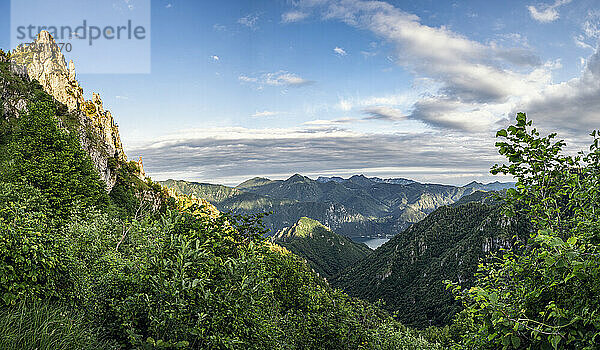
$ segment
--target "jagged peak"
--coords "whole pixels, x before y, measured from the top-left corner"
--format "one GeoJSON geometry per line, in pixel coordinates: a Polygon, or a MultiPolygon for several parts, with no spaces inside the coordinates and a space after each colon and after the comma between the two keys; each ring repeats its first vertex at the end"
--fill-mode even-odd
{"type": "Polygon", "coordinates": [[[48,43],[55,44],[55,41],[51,34],[47,31],[46,30],[42,30],[37,36],[37,37],[36,41],[39,43],[48,43]]]}

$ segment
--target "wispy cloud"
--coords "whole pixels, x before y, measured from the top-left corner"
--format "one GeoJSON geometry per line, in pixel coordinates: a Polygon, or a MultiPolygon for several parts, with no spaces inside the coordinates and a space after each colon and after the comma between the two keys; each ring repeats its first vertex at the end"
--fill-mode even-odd
{"type": "Polygon", "coordinates": [[[585,37],[584,39],[583,35],[576,35],[578,36],[574,36],[573,39],[576,45],[581,48],[586,49],[594,49],[594,47],[589,44],[585,42],[585,37]]]}
{"type": "Polygon", "coordinates": [[[366,107],[379,107],[383,106],[392,107],[401,107],[407,109],[415,102],[424,91],[421,87],[415,87],[409,91],[402,93],[382,95],[380,96],[354,97],[341,97],[336,105],[336,108],[346,112],[357,108],[362,109],[366,107]]]}
{"type": "Polygon", "coordinates": [[[219,24],[214,24],[213,27],[214,30],[217,31],[226,31],[227,29],[227,27],[223,25],[219,24]]]}
{"type": "Polygon", "coordinates": [[[283,71],[273,73],[269,73],[265,75],[265,83],[269,85],[278,86],[302,86],[310,84],[314,82],[308,80],[301,77],[296,74],[283,71]]]}
{"type": "Polygon", "coordinates": [[[241,75],[237,78],[242,82],[249,83],[253,83],[258,81],[258,79],[256,78],[250,77],[243,75],[241,75]]]}
{"type": "Polygon", "coordinates": [[[309,16],[309,14],[305,12],[299,11],[290,11],[283,14],[282,15],[282,23],[292,23],[301,21],[309,16]]]}
{"type": "Polygon", "coordinates": [[[333,119],[329,120],[319,119],[308,121],[303,123],[303,125],[312,126],[329,126],[336,125],[349,124],[357,122],[361,120],[354,118],[347,117],[345,118],[333,119]]]}
{"type": "Polygon", "coordinates": [[[569,3],[573,0],[557,0],[552,4],[542,4],[537,7],[532,5],[526,6],[529,12],[531,17],[535,20],[542,23],[548,23],[557,20],[560,16],[556,8],[569,3]]]}
{"type": "Polygon", "coordinates": [[[277,115],[281,114],[280,112],[272,111],[264,110],[266,111],[257,111],[253,114],[250,116],[255,117],[268,117],[277,115]]]}
{"type": "Polygon", "coordinates": [[[397,121],[406,119],[406,116],[399,110],[394,108],[388,107],[372,107],[364,109],[364,113],[370,115],[363,119],[370,119],[392,121],[397,121]]]}
{"type": "Polygon", "coordinates": [[[265,85],[271,86],[292,87],[300,87],[313,84],[315,81],[308,80],[296,74],[281,70],[276,72],[266,73],[262,74],[259,76],[252,77],[244,75],[239,76],[239,80],[244,83],[254,83],[261,87],[265,85]]]}
{"type": "Polygon", "coordinates": [[[249,14],[245,16],[240,18],[239,18],[237,22],[242,25],[243,25],[253,30],[259,29],[257,23],[260,17],[256,14],[249,14]]]}
{"type": "Polygon", "coordinates": [[[347,54],[347,52],[342,48],[336,46],[333,50],[334,52],[335,53],[340,56],[346,56],[347,54]]]}

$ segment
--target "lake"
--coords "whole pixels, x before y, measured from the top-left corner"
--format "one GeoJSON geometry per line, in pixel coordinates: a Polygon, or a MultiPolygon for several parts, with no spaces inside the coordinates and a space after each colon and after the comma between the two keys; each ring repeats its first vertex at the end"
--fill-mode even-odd
{"type": "Polygon", "coordinates": [[[364,243],[370,248],[374,250],[388,241],[389,241],[390,238],[378,238],[364,237],[354,238],[355,241],[364,243]]]}

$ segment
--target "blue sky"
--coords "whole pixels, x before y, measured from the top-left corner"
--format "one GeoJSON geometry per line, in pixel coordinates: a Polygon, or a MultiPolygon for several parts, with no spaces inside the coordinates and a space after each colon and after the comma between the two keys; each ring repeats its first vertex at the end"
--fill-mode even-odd
{"type": "MultiPolygon", "coordinates": [[[[177,178],[218,183],[235,184],[255,175],[281,179],[298,172],[309,176],[365,174],[373,176],[413,178],[417,180],[457,184],[495,180],[487,171],[499,159],[493,147],[495,130],[506,125],[516,111],[526,111],[543,130],[557,131],[576,148],[585,143],[587,133],[600,124],[600,60],[595,56],[600,32],[600,7],[594,0],[516,1],[394,1],[329,0],[209,1],[153,0],[151,15],[151,74],[78,74],[86,93],[99,92],[119,124],[122,139],[129,157],[143,156],[146,170],[155,179],[177,178]]],[[[9,48],[9,1],[1,0],[0,47],[9,48]]],[[[113,2],[135,5],[135,0],[113,2]]]]}

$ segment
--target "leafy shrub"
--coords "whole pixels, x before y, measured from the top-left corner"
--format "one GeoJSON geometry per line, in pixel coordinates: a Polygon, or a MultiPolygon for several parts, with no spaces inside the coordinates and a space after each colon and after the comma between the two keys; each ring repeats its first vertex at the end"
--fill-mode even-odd
{"type": "Polygon", "coordinates": [[[496,258],[493,262],[480,266],[475,287],[463,291],[455,287],[475,325],[465,338],[465,345],[471,348],[576,349],[595,349],[600,338],[600,252],[598,248],[600,230],[598,201],[600,190],[600,134],[592,132],[594,139],[589,152],[574,157],[562,154],[563,141],[552,142],[555,134],[541,138],[523,113],[519,113],[516,124],[498,132],[498,136],[507,140],[497,143],[501,154],[506,155],[510,165],[495,166],[492,171],[514,175],[518,180],[516,188],[507,192],[505,214],[510,215],[523,215],[530,219],[533,229],[527,242],[496,258]]]}
{"type": "Polygon", "coordinates": [[[171,348],[222,348],[293,349],[316,348],[346,349],[365,348],[394,348],[395,344],[412,343],[418,349],[432,346],[417,335],[411,333],[378,308],[333,290],[299,258],[263,240],[261,223],[248,219],[223,215],[215,216],[197,207],[194,213],[167,212],[158,219],[150,217],[125,224],[129,229],[118,250],[114,249],[125,231],[105,214],[88,215],[65,231],[65,238],[73,243],[70,255],[79,260],[77,290],[91,322],[103,328],[107,336],[118,341],[125,347],[171,348]],[[390,341],[378,339],[384,335],[390,341]]]}
{"type": "Polygon", "coordinates": [[[63,247],[51,230],[52,225],[45,206],[46,202],[40,191],[29,186],[0,183],[0,304],[11,305],[23,300],[34,300],[62,298],[67,294],[71,284],[71,276],[68,269],[63,247]]]}

